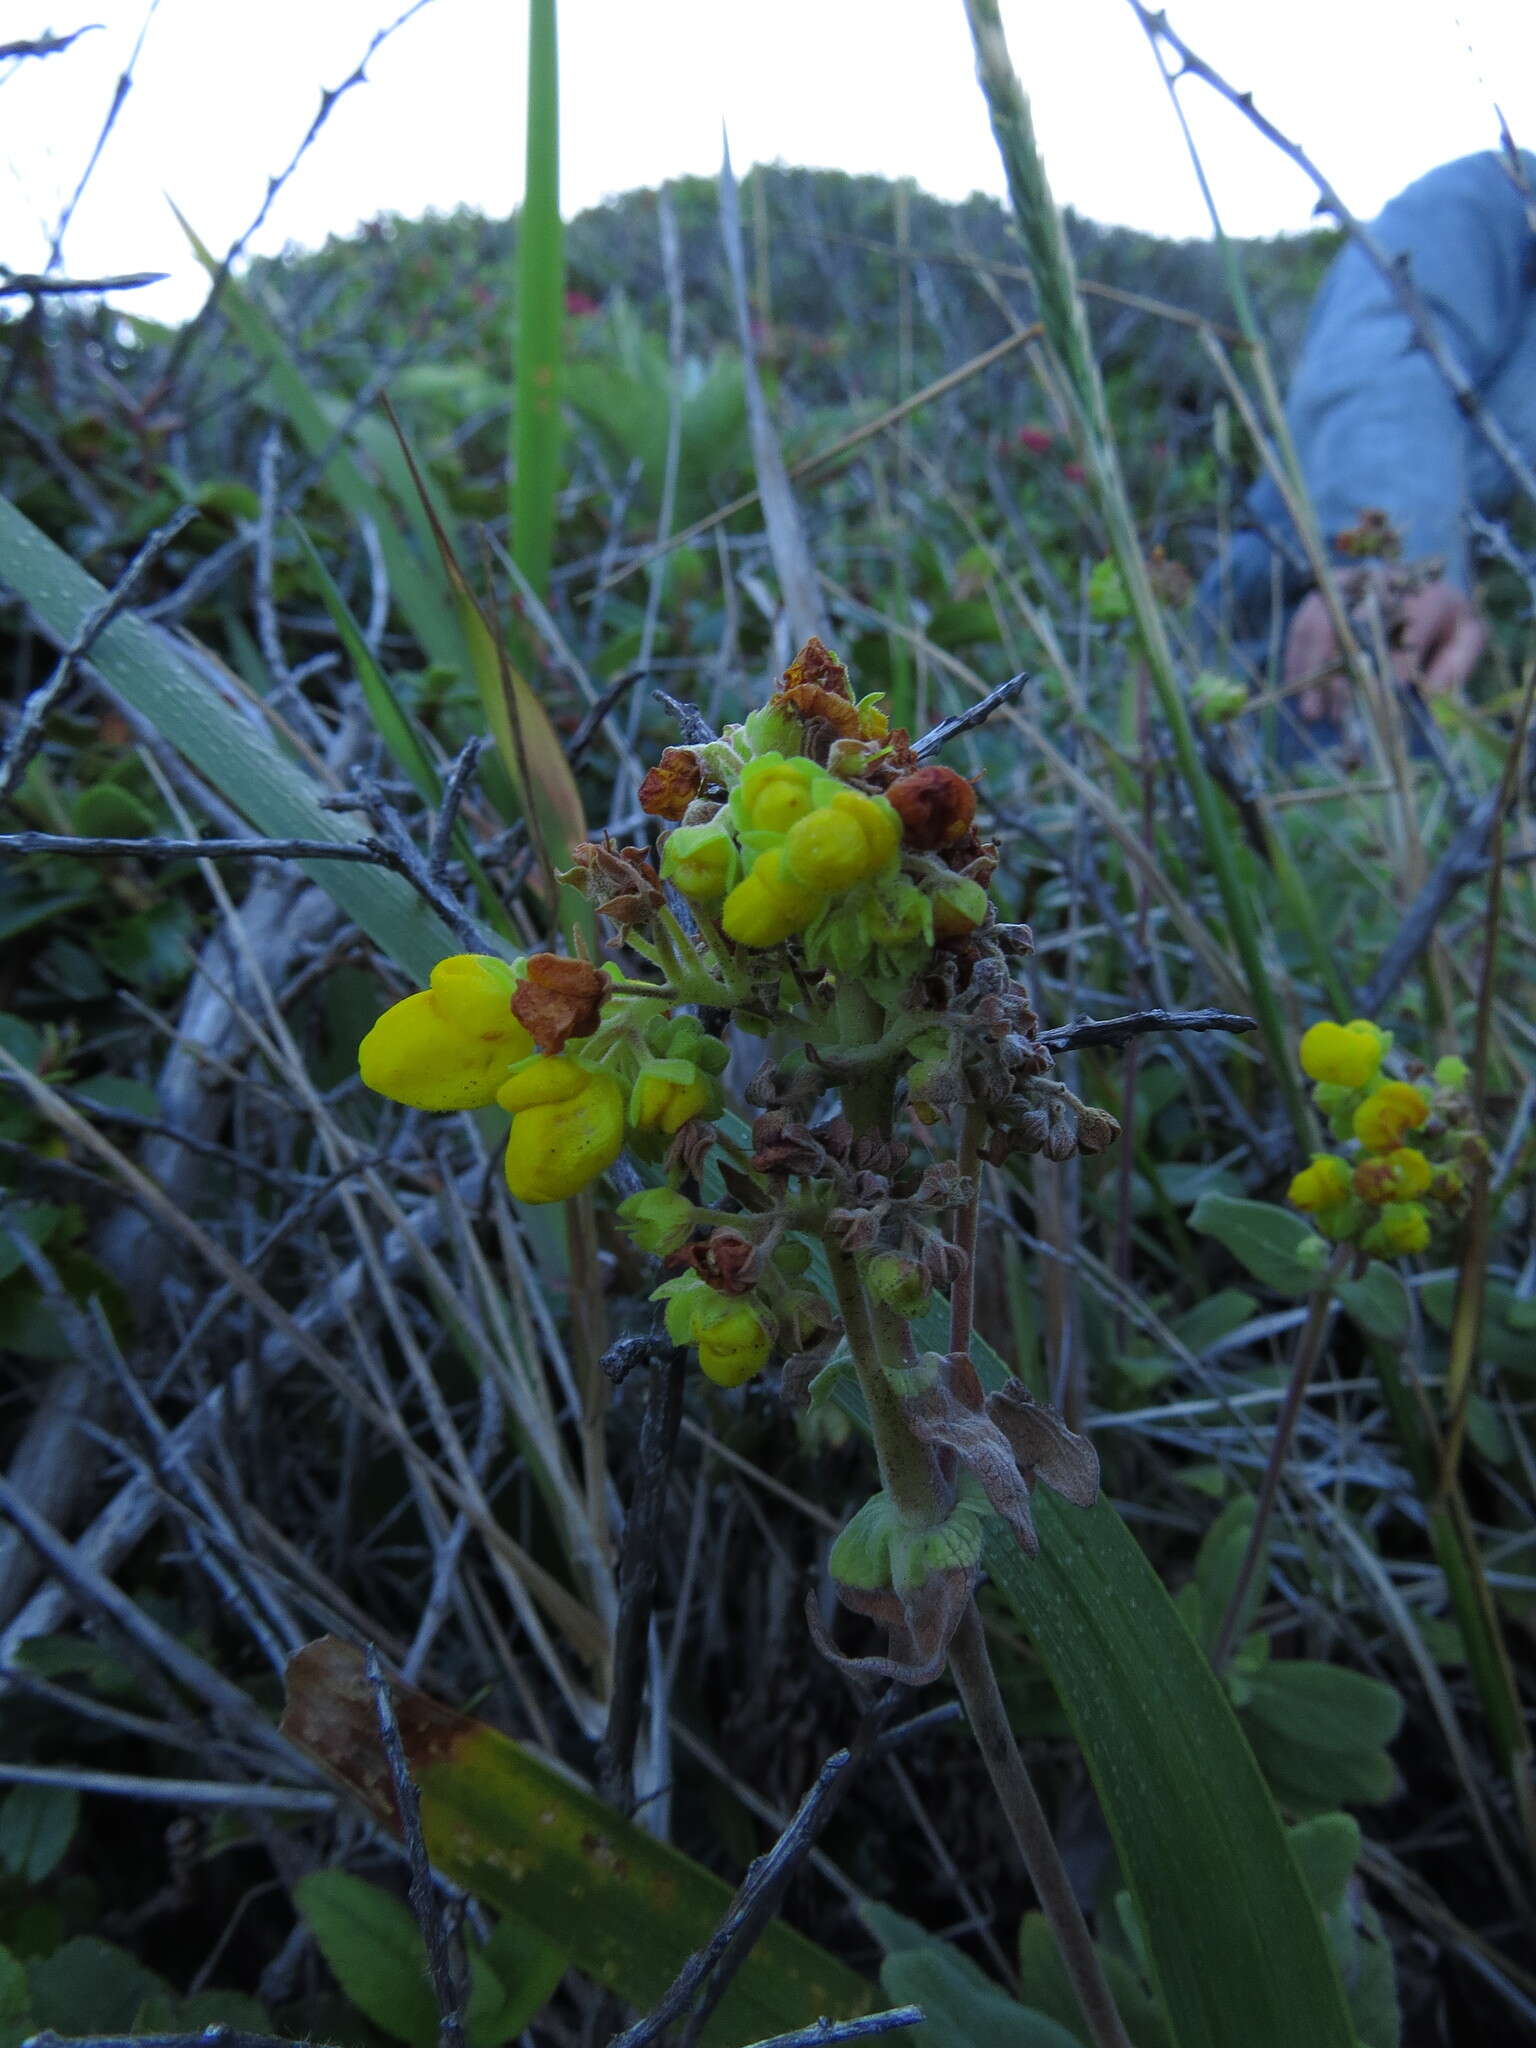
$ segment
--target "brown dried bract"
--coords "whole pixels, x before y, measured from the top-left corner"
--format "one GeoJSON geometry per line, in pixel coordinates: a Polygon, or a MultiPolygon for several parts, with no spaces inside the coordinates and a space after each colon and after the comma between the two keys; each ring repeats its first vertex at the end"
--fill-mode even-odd
{"type": "MultiPolygon", "coordinates": [[[[280,1729],[287,1740],[316,1759],[333,1776],[347,1785],[382,1822],[399,1830],[399,1808],[393,1778],[379,1732],[378,1709],[360,1648],[328,1635],[302,1647],[289,1659],[286,1671],[287,1702],[280,1729]]],[[[453,1751],[456,1742],[475,1734],[481,1725],[411,1688],[391,1683],[389,1690],[405,1756],[412,1775],[453,1751]]]]}
{"type": "Polygon", "coordinates": [[[979,1577],[979,1568],[953,1566],[933,1571],[919,1588],[901,1594],[894,1590],[857,1588],[833,1581],[837,1596],[842,1605],[883,1625],[888,1630],[888,1655],[851,1658],[839,1650],[822,1620],[814,1594],[808,1597],[806,1611],[809,1630],[818,1651],[845,1671],[887,1678],[914,1687],[931,1683],[943,1673],[950,1643],[967,1609],[979,1577]]]}
{"type": "Polygon", "coordinates": [[[642,847],[615,848],[591,842],[581,842],[573,850],[573,867],[559,874],[558,879],[579,891],[599,913],[621,929],[649,922],[665,902],[659,877],[642,847]]]}
{"type": "Polygon", "coordinates": [[[934,851],[960,842],[971,828],[976,809],[976,791],[968,780],[943,764],[932,764],[918,768],[892,782],[884,794],[900,815],[906,844],[921,851],[934,851]]]}
{"type": "Polygon", "coordinates": [[[532,1037],[541,1054],[559,1054],[570,1039],[586,1039],[598,1029],[602,1002],[612,985],[608,977],[585,961],[543,952],[529,957],[525,975],[512,997],[512,1012],[532,1037]]]}
{"type": "Polygon", "coordinates": [[[824,644],[818,637],[812,636],[785,670],[780,683],[780,692],[787,693],[803,686],[828,691],[850,702],[852,695],[847,668],[824,644]]]}
{"type": "Polygon", "coordinates": [[[690,1270],[718,1292],[728,1296],[744,1295],[752,1289],[760,1273],[762,1247],[729,1226],[719,1226],[707,1238],[680,1248],[668,1256],[665,1262],[669,1269],[690,1270]]]}
{"type": "Polygon", "coordinates": [[[673,822],[681,821],[693,799],[698,795],[703,783],[703,767],[697,755],[690,749],[682,747],[666,747],[659,764],[651,768],[643,779],[639,792],[640,808],[648,814],[673,822]]]}

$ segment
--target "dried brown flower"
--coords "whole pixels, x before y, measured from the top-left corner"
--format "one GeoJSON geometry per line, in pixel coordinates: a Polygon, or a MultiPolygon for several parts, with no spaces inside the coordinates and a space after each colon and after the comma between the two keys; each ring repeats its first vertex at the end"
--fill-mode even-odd
{"type": "Polygon", "coordinates": [[[643,779],[639,791],[640,808],[648,814],[673,822],[682,820],[691,802],[699,793],[703,780],[703,767],[697,755],[690,749],[683,747],[666,747],[658,765],[651,768],[643,779]]]}
{"type": "Polygon", "coordinates": [[[642,847],[615,848],[586,840],[572,850],[573,867],[559,874],[558,879],[579,891],[599,913],[621,929],[649,922],[665,902],[658,874],[642,847]]]}
{"type": "Polygon", "coordinates": [[[971,782],[943,764],[929,764],[897,778],[884,793],[902,818],[904,841],[920,851],[933,851],[960,842],[972,825],[976,809],[976,792],[971,782]]]}
{"type": "Polygon", "coordinates": [[[528,958],[526,973],[512,997],[512,1012],[528,1031],[539,1051],[547,1055],[559,1054],[569,1040],[590,1037],[598,1027],[602,1002],[612,985],[608,977],[583,960],[541,952],[528,958]]]}

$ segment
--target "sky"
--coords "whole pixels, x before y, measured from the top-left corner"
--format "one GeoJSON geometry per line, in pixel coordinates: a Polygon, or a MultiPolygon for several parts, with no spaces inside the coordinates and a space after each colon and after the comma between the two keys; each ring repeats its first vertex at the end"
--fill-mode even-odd
{"type": "MultiPolygon", "coordinates": [[[[167,201],[220,253],[256,216],[270,175],[288,162],[327,87],[338,85],[407,0],[4,0],[0,42],[101,23],[60,56],[0,64],[0,262],[19,273],[39,268],[136,44],[133,81],[64,241],[62,270],[75,278],[164,269],[170,280],[132,296],[136,311],[171,320],[195,310],[203,284],[167,201]]],[[[625,190],[719,167],[723,125],[737,170],[772,161],[909,177],[944,199],[1004,190],[958,0],[566,0],[561,10],[562,206],[568,215],[625,190]]],[[[1292,0],[1263,8],[1232,0],[1167,0],[1168,15],[1187,42],[1307,148],[1356,212],[1366,216],[1433,164],[1496,142],[1496,98],[1519,141],[1536,148],[1536,7],[1519,0],[1292,0]]],[[[366,83],[344,96],[252,247],[314,246],[384,211],[414,216],[463,204],[503,217],[521,198],[527,18],[526,0],[429,0],[370,60],[366,83]]],[[[1002,14],[1057,198],[1092,218],[1177,237],[1208,233],[1206,210],[1149,47],[1125,0],[1003,0],[1002,14]]],[[[1315,198],[1308,181],[1202,84],[1181,88],[1226,228],[1241,235],[1304,230],[1315,198]]]]}

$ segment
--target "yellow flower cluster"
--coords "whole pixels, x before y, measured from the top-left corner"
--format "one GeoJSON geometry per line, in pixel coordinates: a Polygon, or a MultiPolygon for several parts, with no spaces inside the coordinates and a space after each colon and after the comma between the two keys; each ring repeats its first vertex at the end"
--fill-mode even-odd
{"type": "Polygon", "coordinates": [[[654,1135],[671,1138],[691,1119],[718,1114],[719,1094],[714,1078],[726,1056],[724,1046],[705,1044],[697,1019],[656,1020],[640,1044],[670,1056],[644,1058],[624,1032],[599,1052],[600,1041],[572,1039],[559,1053],[541,1054],[511,1009],[519,984],[519,967],[490,955],[460,955],[441,962],[432,972],[428,989],[401,1000],[378,1019],[359,1047],[360,1078],[374,1091],[409,1107],[441,1112],[499,1106],[513,1116],[504,1161],[508,1187],[517,1200],[538,1205],[570,1199],[615,1163],[629,1133],[644,1143],[654,1135]]]}
{"type": "Polygon", "coordinates": [[[1424,1250],[1430,1241],[1433,1214],[1424,1197],[1444,1214],[1462,1194],[1464,1182],[1453,1164],[1435,1161],[1409,1138],[1422,1133],[1443,1148],[1447,1137],[1466,1138],[1466,1133],[1449,1130],[1438,1108],[1464,1084],[1467,1072],[1464,1061],[1444,1058],[1434,1070],[1435,1089],[1385,1075],[1383,1065],[1393,1037],[1370,1020],[1356,1019],[1347,1024],[1325,1021],[1314,1024],[1301,1039],[1300,1062],[1335,1138],[1358,1147],[1359,1158],[1320,1152],[1289,1184],[1288,1201],[1309,1216],[1325,1239],[1358,1244],[1363,1251],[1380,1256],[1401,1256],[1424,1250]]]}
{"type": "Polygon", "coordinates": [[[667,839],[660,873],[685,895],[702,904],[719,904],[723,930],[735,943],[755,949],[769,948],[810,927],[830,901],[894,868],[902,840],[901,819],[886,799],[856,791],[808,759],[769,752],[745,763],[725,809],[706,824],[677,827],[667,839]]]}

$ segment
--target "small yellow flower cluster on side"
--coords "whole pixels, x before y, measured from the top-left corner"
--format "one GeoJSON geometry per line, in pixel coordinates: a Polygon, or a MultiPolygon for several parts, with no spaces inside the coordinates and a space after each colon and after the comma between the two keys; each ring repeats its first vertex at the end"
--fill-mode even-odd
{"type": "Polygon", "coordinates": [[[442,1113],[498,1105],[512,1116],[504,1160],[508,1188],[519,1201],[539,1205],[570,1199],[614,1164],[629,1137],[643,1148],[673,1136],[694,1118],[713,1118],[720,1110],[716,1076],[728,1057],[724,1046],[706,1039],[696,1017],[660,1018],[627,1029],[623,1019],[625,998],[615,995],[602,1014],[616,1013],[615,1029],[594,1039],[572,1039],[559,1053],[541,1054],[512,1010],[522,965],[486,955],[459,955],[437,964],[427,990],[405,997],[380,1017],[359,1046],[360,1077],[371,1090],[406,1106],[442,1113]]]}
{"type": "Polygon", "coordinates": [[[660,873],[694,902],[719,906],[723,930],[735,943],[755,949],[770,948],[807,929],[831,901],[894,867],[902,839],[901,821],[889,802],[852,788],[809,759],[766,752],[744,763],[726,807],[707,823],[675,828],[666,841],[660,873]]]}
{"type": "Polygon", "coordinates": [[[1358,1147],[1359,1158],[1320,1152],[1289,1184],[1288,1201],[1311,1218],[1324,1239],[1357,1244],[1366,1253],[1392,1258],[1425,1250],[1435,1222],[1444,1219],[1463,1193],[1464,1178],[1450,1159],[1434,1159],[1421,1146],[1427,1142],[1443,1155],[1449,1146],[1482,1143],[1465,1125],[1466,1103],[1458,1096],[1468,1074],[1464,1061],[1451,1057],[1438,1062],[1432,1087],[1386,1075],[1382,1065],[1393,1044],[1391,1035],[1369,1020],[1357,1019],[1345,1024],[1325,1020],[1311,1026],[1300,1043],[1300,1063],[1314,1085],[1313,1096],[1337,1140],[1358,1147]]]}

